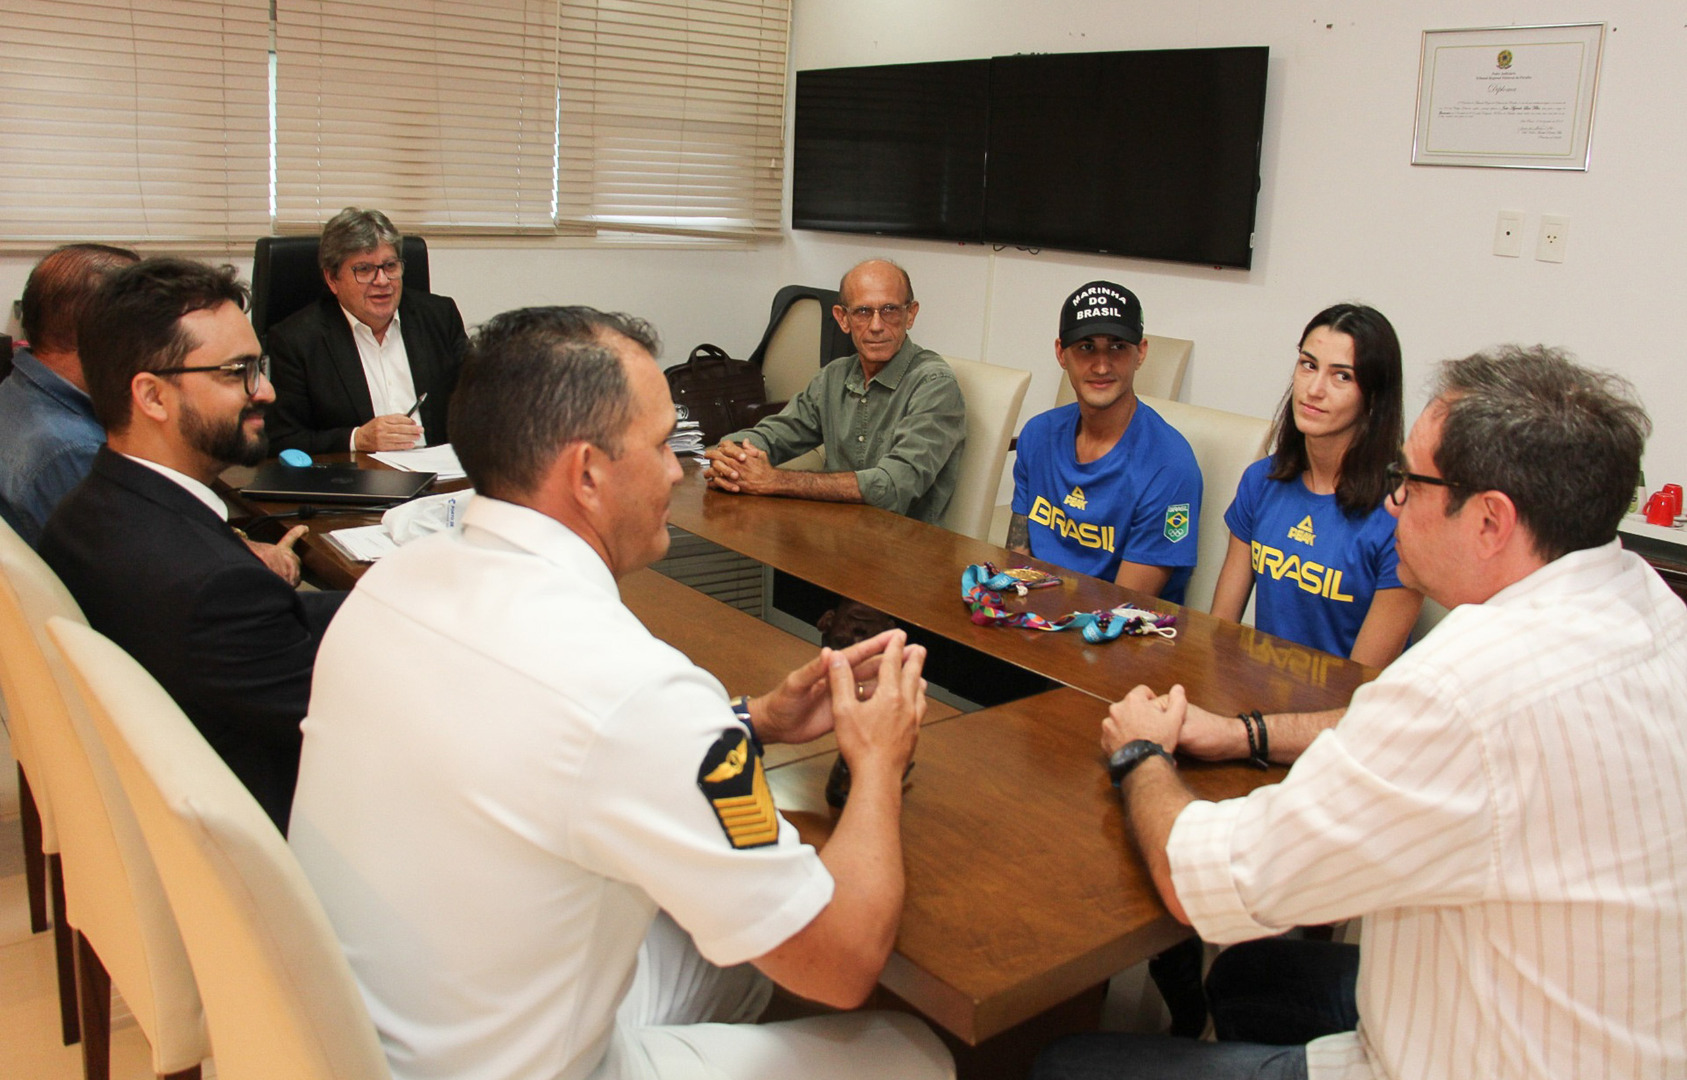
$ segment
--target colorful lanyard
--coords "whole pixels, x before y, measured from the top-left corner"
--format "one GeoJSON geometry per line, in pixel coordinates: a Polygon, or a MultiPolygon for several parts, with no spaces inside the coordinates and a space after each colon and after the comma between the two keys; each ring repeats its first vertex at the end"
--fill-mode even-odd
{"type": "Polygon", "coordinates": [[[1010,573],[997,571],[992,563],[969,565],[962,573],[962,599],[970,606],[972,622],[982,626],[1006,626],[1051,631],[1080,628],[1085,640],[1095,645],[1121,637],[1154,634],[1169,638],[1176,637],[1175,616],[1124,605],[1109,610],[1071,613],[1051,620],[1033,612],[1010,613],[1001,605],[1000,592],[1015,588],[1022,597],[1027,588],[1010,573]]]}

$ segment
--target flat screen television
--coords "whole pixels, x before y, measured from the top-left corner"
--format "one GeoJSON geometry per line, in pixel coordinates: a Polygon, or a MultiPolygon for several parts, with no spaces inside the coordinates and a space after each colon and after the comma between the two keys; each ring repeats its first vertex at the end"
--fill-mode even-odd
{"type": "Polygon", "coordinates": [[[972,60],[798,72],[793,157],[793,221],[794,227],[940,239],[978,240],[983,226],[990,60],[972,60]]]}
{"type": "Polygon", "coordinates": [[[793,227],[1052,248],[1245,268],[1251,264],[1268,61],[1266,47],[1003,56],[987,60],[798,72],[793,157],[793,227]]]}

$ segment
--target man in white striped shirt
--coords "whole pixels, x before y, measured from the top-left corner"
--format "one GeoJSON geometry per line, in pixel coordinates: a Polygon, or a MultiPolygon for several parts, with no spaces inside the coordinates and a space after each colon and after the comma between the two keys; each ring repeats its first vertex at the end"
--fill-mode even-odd
{"type": "Polygon", "coordinates": [[[1187,706],[1181,686],[1161,698],[1142,686],[1113,706],[1102,735],[1135,838],[1168,908],[1210,942],[1244,942],[1303,925],[1363,917],[1356,1029],[1292,1047],[1089,1034],[1055,1044],[1038,1060],[1037,1080],[1113,1077],[1687,1077],[1687,608],[1614,534],[1635,485],[1649,421],[1621,380],[1582,369],[1550,349],[1511,349],[1444,364],[1433,400],[1413,428],[1393,496],[1402,580],[1454,610],[1437,628],[1355,696],[1348,710],[1317,716],[1274,716],[1252,725],[1256,751],[1264,729],[1271,758],[1296,762],[1283,783],[1225,803],[1197,802],[1178,778],[1170,748],[1201,757],[1246,756],[1250,724],[1187,706]]]}

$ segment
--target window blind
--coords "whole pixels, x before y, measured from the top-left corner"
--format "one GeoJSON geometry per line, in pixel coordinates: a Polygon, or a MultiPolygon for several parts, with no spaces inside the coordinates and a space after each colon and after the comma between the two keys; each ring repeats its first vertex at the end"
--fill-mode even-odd
{"type": "Polygon", "coordinates": [[[558,0],[276,0],[277,112],[276,222],[280,230],[314,228],[347,205],[382,209],[402,230],[427,232],[552,230],[558,0]]]}
{"type": "Polygon", "coordinates": [[[268,115],[267,111],[268,0],[0,0],[6,42],[0,50],[0,240],[34,244],[83,240],[225,246],[267,232],[268,115]]]}
{"type": "Polygon", "coordinates": [[[559,0],[558,228],[580,231],[620,231],[752,236],[778,232],[781,214],[785,85],[789,0],[559,0]]]}

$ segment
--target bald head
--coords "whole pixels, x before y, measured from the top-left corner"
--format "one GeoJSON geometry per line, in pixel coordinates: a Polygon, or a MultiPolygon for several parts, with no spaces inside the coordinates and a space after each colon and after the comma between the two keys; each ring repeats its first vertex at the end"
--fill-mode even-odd
{"type": "Polygon", "coordinates": [[[840,280],[839,289],[842,304],[847,308],[853,306],[851,298],[868,286],[894,288],[893,281],[899,278],[900,284],[901,303],[909,303],[915,299],[909,275],[902,267],[887,259],[870,259],[859,263],[844,274],[840,280]]]}
{"type": "Polygon", "coordinates": [[[29,276],[21,300],[21,319],[24,333],[34,353],[44,360],[58,355],[74,356],[78,348],[77,326],[90,307],[100,287],[112,272],[140,261],[138,255],[128,250],[101,244],[73,244],[56,249],[39,262],[29,276]]]}
{"type": "Polygon", "coordinates": [[[832,309],[837,323],[851,338],[856,347],[864,377],[869,380],[893,358],[905,342],[918,311],[909,276],[902,268],[885,259],[871,259],[854,266],[840,281],[839,302],[832,309]]]}

